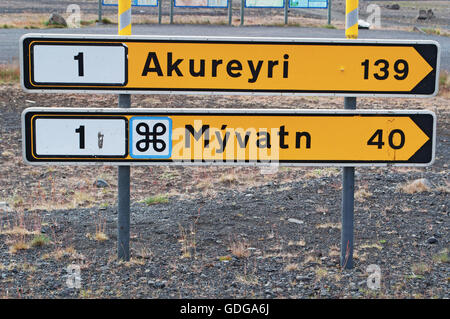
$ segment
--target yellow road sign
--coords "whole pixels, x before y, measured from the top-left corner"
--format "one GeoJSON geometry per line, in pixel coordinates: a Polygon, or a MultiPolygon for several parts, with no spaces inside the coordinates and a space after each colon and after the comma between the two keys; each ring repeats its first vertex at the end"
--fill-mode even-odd
{"type": "Polygon", "coordinates": [[[39,92],[48,91],[58,92],[89,91],[116,93],[155,93],[174,92],[262,94],[383,95],[431,96],[436,94],[439,65],[439,44],[433,41],[355,40],[321,39],[220,38],[216,37],[136,37],[49,35],[30,35],[22,37],[22,82],[26,90],[39,92]]]}
{"type": "Polygon", "coordinates": [[[110,109],[48,109],[32,108],[23,112],[24,159],[31,164],[48,163],[80,163],[92,164],[104,162],[120,165],[126,163],[140,165],[169,163],[183,165],[224,164],[249,165],[273,163],[283,165],[372,165],[377,164],[430,165],[434,158],[435,114],[428,111],[410,111],[278,110],[240,110],[149,109],[114,110],[110,109]]]}

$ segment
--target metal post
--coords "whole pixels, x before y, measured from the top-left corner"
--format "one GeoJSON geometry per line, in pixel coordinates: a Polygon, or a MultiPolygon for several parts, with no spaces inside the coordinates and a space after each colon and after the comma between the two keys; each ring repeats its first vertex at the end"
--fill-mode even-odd
{"type": "Polygon", "coordinates": [[[285,0],[284,3],[284,24],[287,25],[288,25],[288,12],[289,0],[285,0]]]}
{"type": "Polygon", "coordinates": [[[243,26],[244,24],[244,12],[245,4],[245,0],[241,0],[241,5],[240,16],[241,14],[240,21],[240,26],[243,26]]]}
{"type": "MultiPolygon", "coordinates": [[[[353,269],[353,242],[354,234],[353,236],[354,224],[354,167],[343,167],[342,207],[341,216],[341,257],[340,262],[341,266],[347,269],[353,269]]],[[[356,97],[344,97],[344,109],[356,109],[356,97]]]]}
{"type": "Polygon", "coordinates": [[[102,0],[98,0],[98,24],[102,24],[102,0]]]}
{"type": "MultiPolygon", "coordinates": [[[[341,220],[341,254],[340,263],[343,268],[348,269],[353,269],[353,258],[354,206],[354,167],[345,167],[343,170],[342,203],[341,220]]],[[[358,34],[358,0],[346,0],[346,13],[345,34],[348,39],[357,38],[358,34]]],[[[344,109],[356,109],[356,97],[345,97],[344,102],[344,109]]]]}
{"type": "MultiPolygon", "coordinates": [[[[118,259],[121,260],[129,261],[130,257],[129,245],[130,235],[130,166],[118,166],[118,232],[117,247],[118,259]]],[[[118,11],[119,23],[119,35],[131,35],[131,0],[119,0],[118,11]]],[[[128,94],[119,94],[118,104],[119,108],[131,108],[131,96],[128,94]]]]}
{"type": "Polygon", "coordinates": [[[332,0],[328,0],[328,7],[327,22],[328,25],[331,25],[331,10],[332,0]]]}
{"type": "Polygon", "coordinates": [[[162,0],[158,0],[158,24],[161,24],[162,22],[162,0]]]}
{"type": "Polygon", "coordinates": [[[232,25],[232,0],[228,0],[228,25],[232,25]]]}
{"type": "Polygon", "coordinates": [[[173,24],[173,18],[174,4],[174,0],[170,0],[170,24],[173,24]]]}

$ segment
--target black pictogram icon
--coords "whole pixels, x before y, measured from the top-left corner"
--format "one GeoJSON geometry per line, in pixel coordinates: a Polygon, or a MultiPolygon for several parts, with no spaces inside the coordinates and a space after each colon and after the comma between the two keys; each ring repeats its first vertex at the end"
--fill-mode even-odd
{"type": "Polygon", "coordinates": [[[157,123],[152,127],[153,131],[151,133],[148,123],[139,123],[136,127],[136,132],[140,135],[145,136],[145,138],[140,140],[136,142],[136,148],[141,152],[146,152],[149,148],[151,143],[153,145],[153,149],[157,152],[163,152],[166,148],[166,142],[161,139],[157,139],[158,136],[164,135],[167,130],[166,126],[161,123],[157,123]],[[158,129],[162,129],[159,132],[158,129]]]}

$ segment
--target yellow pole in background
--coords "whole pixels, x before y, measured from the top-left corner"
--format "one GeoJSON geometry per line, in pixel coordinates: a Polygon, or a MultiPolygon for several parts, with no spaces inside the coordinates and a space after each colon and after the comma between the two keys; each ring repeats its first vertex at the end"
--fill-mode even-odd
{"type": "Polygon", "coordinates": [[[346,38],[351,39],[356,39],[358,36],[358,12],[359,0],[346,0],[346,13],[345,28],[345,32],[346,38]]]}
{"type": "Polygon", "coordinates": [[[131,0],[119,0],[118,5],[118,23],[119,29],[118,31],[119,35],[131,35],[131,0]]]}

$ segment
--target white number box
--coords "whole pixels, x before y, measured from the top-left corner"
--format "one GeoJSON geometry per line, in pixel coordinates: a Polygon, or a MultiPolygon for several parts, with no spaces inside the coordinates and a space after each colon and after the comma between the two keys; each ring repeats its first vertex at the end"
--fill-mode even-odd
{"type": "Polygon", "coordinates": [[[126,139],[127,141],[127,122],[125,118],[121,119],[83,119],[37,118],[34,122],[35,149],[34,154],[41,157],[47,156],[70,157],[84,156],[82,157],[113,156],[122,157],[126,156],[127,150],[126,139]]]}
{"type": "Polygon", "coordinates": [[[106,43],[102,45],[96,44],[91,45],[69,44],[49,44],[36,44],[31,47],[32,55],[33,55],[31,69],[31,82],[39,85],[46,84],[94,85],[96,84],[116,86],[121,86],[126,85],[128,77],[127,47],[120,43],[106,43]]]}

